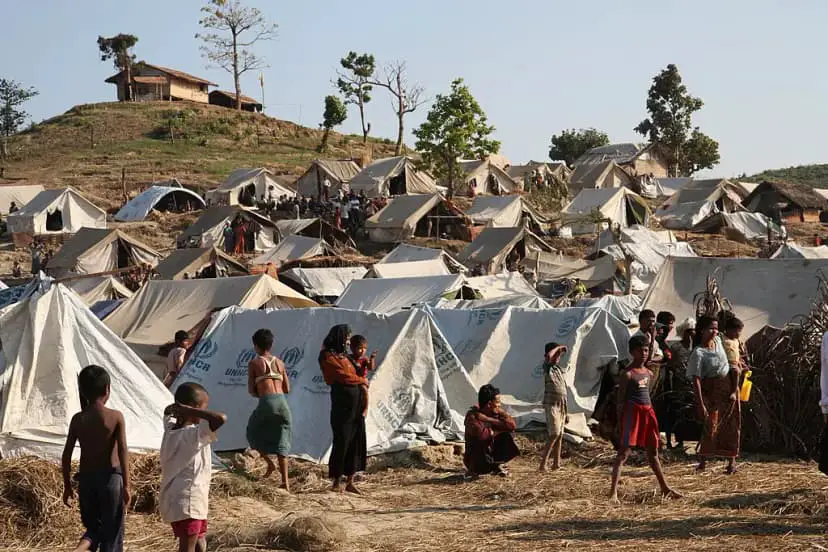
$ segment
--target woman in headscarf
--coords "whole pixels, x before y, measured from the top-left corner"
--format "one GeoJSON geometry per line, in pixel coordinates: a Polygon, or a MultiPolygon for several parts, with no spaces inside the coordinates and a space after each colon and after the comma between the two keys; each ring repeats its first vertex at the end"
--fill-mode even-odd
{"type": "Polygon", "coordinates": [[[718,321],[712,317],[702,316],[697,320],[695,347],[688,360],[687,367],[687,376],[692,380],[699,416],[703,421],[702,437],[699,446],[700,462],[697,469],[701,471],[705,469],[707,459],[713,457],[723,457],[728,459],[726,473],[731,474],[736,471],[736,460],[740,447],[741,416],[738,389],[734,390],[733,380],[730,376],[730,367],[723,344],[718,334],[718,321]]]}
{"type": "Polygon", "coordinates": [[[366,378],[358,376],[355,367],[346,354],[351,331],[348,325],[342,324],[332,327],[324,341],[319,357],[319,363],[326,382],[331,387],[331,409],[330,420],[333,436],[333,444],[329,460],[329,476],[333,481],[332,490],[340,492],[343,475],[346,479],[345,491],[361,494],[354,484],[354,477],[357,472],[364,471],[366,465],[367,449],[365,422],[363,414],[363,394],[368,383],[366,378]]]}

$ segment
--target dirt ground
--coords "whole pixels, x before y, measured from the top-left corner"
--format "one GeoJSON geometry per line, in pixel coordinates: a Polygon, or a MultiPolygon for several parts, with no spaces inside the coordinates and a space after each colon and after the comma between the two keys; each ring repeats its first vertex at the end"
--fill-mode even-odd
{"type": "MultiPolygon", "coordinates": [[[[523,455],[511,464],[511,478],[485,477],[475,481],[463,481],[461,458],[451,446],[439,446],[371,459],[368,473],[361,483],[364,496],[330,493],[324,467],[295,462],[292,466],[293,495],[276,490],[273,483],[252,482],[243,475],[221,475],[213,483],[210,519],[210,549],[215,551],[270,550],[348,550],[398,552],[490,550],[529,551],[576,549],[580,551],[720,550],[725,546],[742,551],[827,550],[828,540],[824,534],[828,483],[813,464],[753,457],[744,460],[736,476],[724,476],[722,464],[712,464],[706,473],[696,474],[692,456],[670,452],[665,460],[667,480],[686,497],[665,502],[656,496],[656,482],[640,457],[623,474],[619,506],[610,504],[606,498],[613,450],[601,442],[567,452],[562,471],[540,475],[536,472],[541,442],[521,436],[519,441],[523,455]],[[292,524],[314,526],[316,530],[291,541],[284,529],[292,524]]],[[[169,528],[156,515],[130,514],[127,520],[126,551],[174,550],[169,528]]],[[[68,529],[58,548],[70,545],[82,533],[77,518],[68,529]]],[[[52,550],[56,547],[28,548],[21,543],[0,543],[0,550],[52,550]]],[[[67,511],[59,515],[77,517],[77,513],[67,511]]]]}

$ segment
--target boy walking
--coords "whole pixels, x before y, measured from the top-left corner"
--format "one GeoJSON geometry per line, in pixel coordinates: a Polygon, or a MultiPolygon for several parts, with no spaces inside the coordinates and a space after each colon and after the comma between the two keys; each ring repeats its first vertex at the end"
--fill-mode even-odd
{"type": "Polygon", "coordinates": [[[618,418],[621,424],[621,441],[612,471],[610,498],[612,502],[619,503],[617,491],[622,467],[628,458],[632,447],[645,448],[649,464],[657,478],[663,498],[678,498],[682,497],[667,485],[658,455],[659,439],[658,423],[650,399],[649,388],[653,373],[645,366],[651,354],[649,348],[651,341],[646,335],[634,335],[629,341],[629,351],[632,358],[627,371],[621,375],[618,392],[618,418]]]}
{"type": "Polygon", "coordinates": [[[183,367],[187,350],[189,346],[189,333],[183,330],[178,330],[174,336],[174,345],[167,355],[167,371],[163,383],[169,389],[172,385],[183,367]]]}
{"type": "Polygon", "coordinates": [[[123,548],[123,538],[125,507],[130,502],[129,481],[129,468],[124,417],[121,412],[106,407],[110,392],[110,376],[102,367],[91,365],[84,368],[77,377],[82,410],[72,418],[62,456],[62,469],[64,484],[63,501],[68,506],[74,497],[71,481],[71,461],[76,442],[80,443],[81,450],[79,470],[75,477],[78,482],[79,504],[82,522],[86,530],[75,551],[121,552],[123,548]]]}
{"type": "Polygon", "coordinates": [[[562,442],[567,416],[566,387],[565,374],[568,367],[560,365],[560,360],[567,351],[568,347],[552,342],[546,344],[543,367],[544,379],[544,395],[543,404],[547,426],[548,438],[542,457],[539,471],[546,471],[550,457],[553,457],[552,470],[560,469],[562,442]]]}
{"type": "Polygon", "coordinates": [[[211,444],[217,439],[215,432],[226,422],[226,416],[222,413],[207,410],[209,395],[200,384],[189,382],[181,385],[175,392],[175,404],[166,407],[164,414],[165,430],[161,445],[160,458],[162,473],[159,508],[162,518],[171,524],[175,536],[179,541],[178,552],[206,552],[208,499],[211,476],[212,458],[211,444]]]}

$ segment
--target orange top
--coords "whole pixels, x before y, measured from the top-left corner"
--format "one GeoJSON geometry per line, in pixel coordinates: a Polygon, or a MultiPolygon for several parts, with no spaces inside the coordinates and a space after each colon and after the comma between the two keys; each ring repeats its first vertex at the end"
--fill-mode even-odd
{"type": "Polygon", "coordinates": [[[366,378],[358,376],[352,362],[345,355],[337,355],[324,350],[320,356],[320,366],[326,383],[330,385],[337,383],[344,385],[367,385],[368,382],[366,378]]]}

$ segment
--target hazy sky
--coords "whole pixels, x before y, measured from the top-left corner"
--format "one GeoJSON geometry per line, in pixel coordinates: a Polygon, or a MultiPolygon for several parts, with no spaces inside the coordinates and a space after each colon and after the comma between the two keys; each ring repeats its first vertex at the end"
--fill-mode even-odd
{"type": "MultiPolygon", "coordinates": [[[[452,78],[463,77],[497,129],[503,153],[516,162],[546,158],[550,136],[564,128],[593,126],[606,131],[614,142],[641,140],[631,129],[645,116],[645,100],[651,77],[669,63],[677,64],[691,92],[706,102],[695,123],[720,142],[721,163],[711,174],[725,176],[799,164],[828,162],[824,130],[828,127],[828,73],[824,67],[828,46],[828,3],[821,0],[695,0],[578,1],[528,0],[420,0],[407,2],[319,0],[292,1],[250,0],[280,26],[279,38],[255,49],[271,64],[264,72],[266,113],[314,127],[320,122],[324,96],[333,92],[331,82],[339,59],[349,50],[373,52],[379,60],[407,60],[411,77],[422,83],[430,96],[446,91],[452,78]]],[[[96,36],[130,32],[138,36],[137,59],[186,71],[231,88],[232,77],[219,69],[207,69],[195,38],[201,1],[0,0],[0,17],[7,22],[0,34],[0,75],[37,88],[41,94],[27,105],[36,122],[63,112],[77,104],[114,100],[115,88],[103,80],[115,72],[109,62],[98,61],[96,36]]],[[[395,138],[396,124],[387,96],[379,90],[367,110],[375,135],[395,138]]],[[[255,73],[243,78],[244,93],[261,97],[255,73]]],[[[409,117],[406,142],[413,145],[410,129],[423,121],[426,107],[409,117]]],[[[358,115],[354,109],[344,131],[359,132],[358,115]]]]}

